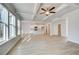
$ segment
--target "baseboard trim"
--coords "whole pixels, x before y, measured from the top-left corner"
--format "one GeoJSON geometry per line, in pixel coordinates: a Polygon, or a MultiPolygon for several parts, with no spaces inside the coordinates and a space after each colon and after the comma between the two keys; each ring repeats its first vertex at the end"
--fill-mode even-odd
{"type": "Polygon", "coordinates": [[[76,44],[79,44],[78,42],[68,39],[67,38],[67,43],[69,41],[76,44]]]}

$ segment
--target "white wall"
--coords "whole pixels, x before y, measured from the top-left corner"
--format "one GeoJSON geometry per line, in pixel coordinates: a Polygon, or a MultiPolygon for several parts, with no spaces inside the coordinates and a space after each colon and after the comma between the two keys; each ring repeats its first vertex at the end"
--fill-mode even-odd
{"type": "Polygon", "coordinates": [[[62,16],[61,19],[58,19],[59,20],[53,21],[51,22],[51,25],[52,27],[51,27],[51,34],[53,34],[53,35],[57,35],[58,33],[57,33],[57,26],[58,24],[61,24],[61,35],[67,37],[69,41],[72,41],[72,42],[79,43],[79,9],[75,10],[74,11],[70,12],[62,16]],[[63,19],[62,19],[63,18],[63,19]]]}
{"type": "Polygon", "coordinates": [[[25,34],[30,32],[31,28],[31,24],[33,23],[25,21],[24,21],[22,22],[21,23],[21,27],[22,33],[26,33],[25,34]]]}
{"type": "Polygon", "coordinates": [[[28,21],[23,21],[21,22],[22,32],[24,34],[30,33],[35,34],[43,34],[44,32],[45,31],[41,30],[41,26],[42,26],[44,25],[39,25],[32,23],[34,22],[28,21]],[[34,26],[38,26],[38,31],[36,31],[34,30],[34,26]]]}
{"type": "Polygon", "coordinates": [[[75,43],[79,43],[79,9],[78,9],[76,10],[75,10],[63,16],[63,17],[68,19],[68,36],[69,40],[75,42],[75,43]]]}
{"type": "Polygon", "coordinates": [[[53,19],[57,21],[51,22],[51,35],[58,35],[58,24],[61,24],[61,34],[62,36],[66,36],[67,35],[66,32],[66,21],[67,20],[63,19],[57,18],[59,19],[53,19]]]}

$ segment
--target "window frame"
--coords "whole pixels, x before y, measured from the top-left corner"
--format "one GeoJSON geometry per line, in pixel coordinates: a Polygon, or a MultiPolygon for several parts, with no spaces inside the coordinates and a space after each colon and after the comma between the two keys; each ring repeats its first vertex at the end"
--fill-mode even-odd
{"type": "Polygon", "coordinates": [[[0,12],[0,19],[1,19],[0,24],[3,25],[3,40],[2,41],[4,41],[4,40],[7,41],[8,40],[8,10],[3,5],[0,4],[3,10],[0,12]],[[7,18],[3,18],[3,16],[5,17],[5,14],[7,18]],[[7,19],[7,23],[6,23],[6,19],[7,19]],[[7,12],[4,14],[4,12],[7,12]],[[7,14],[7,15],[6,14],[7,14]],[[7,30],[7,31],[6,31],[7,30]]]}
{"type": "MultiPolygon", "coordinates": [[[[8,25],[6,23],[2,23],[5,24],[5,32],[6,30],[6,26],[8,29],[8,40],[6,41],[4,41],[4,43],[9,41],[10,40],[14,38],[9,38],[10,34],[9,36],[10,30],[10,28],[9,25],[10,27],[9,22],[10,24],[9,17],[9,12],[13,14],[15,18],[15,27],[14,25],[15,29],[14,32],[15,30],[15,35],[14,39],[18,34],[17,27],[18,29],[17,24],[17,23],[18,19],[21,20],[20,19],[19,17],[17,20],[17,18],[15,14],[3,4],[0,3],[1,6],[6,9],[8,13],[7,18],[8,16],[8,25]]],[[[4,44],[0,42],[0,46],[2,44],[4,44]]],[[[21,31],[20,29],[20,33],[21,35],[21,31]]],[[[20,26],[21,28],[21,25],[20,26]]],[[[5,33],[6,35],[6,32],[5,33]]],[[[5,40],[6,40],[6,39],[5,38],[5,40]]]]}

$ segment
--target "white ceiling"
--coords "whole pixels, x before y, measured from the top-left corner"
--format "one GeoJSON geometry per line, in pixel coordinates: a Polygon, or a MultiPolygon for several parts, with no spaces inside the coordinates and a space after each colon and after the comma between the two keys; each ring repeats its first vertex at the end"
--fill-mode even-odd
{"type": "Polygon", "coordinates": [[[69,3],[14,3],[12,4],[15,8],[16,9],[16,13],[17,13],[21,16],[23,21],[36,21],[40,22],[38,21],[44,22],[48,22],[52,20],[54,18],[60,17],[61,16],[69,12],[70,11],[74,10],[75,9],[79,8],[79,6],[78,8],[79,4],[69,3]],[[53,7],[53,6],[57,7],[53,10],[57,13],[53,14],[48,15],[50,16],[43,15],[45,14],[39,14],[44,11],[41,10],[42,6],[44,8],[49,8],[53,7]]]}

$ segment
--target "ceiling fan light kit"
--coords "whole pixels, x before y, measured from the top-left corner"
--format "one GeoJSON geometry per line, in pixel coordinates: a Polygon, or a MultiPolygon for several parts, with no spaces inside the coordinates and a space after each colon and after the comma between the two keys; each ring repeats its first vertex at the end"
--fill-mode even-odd
{"type": "Polygon", "coordinates": [[[48,11],[44,13],[46,14],[47,17],[50,13],[49,11],[48,11]]]}

